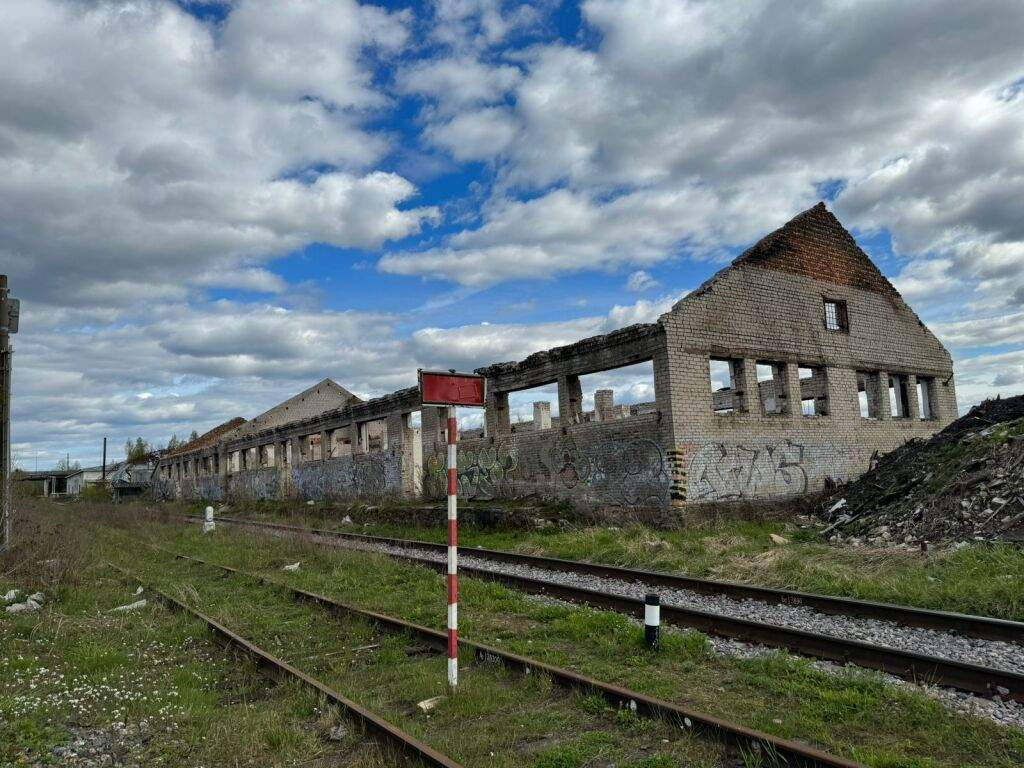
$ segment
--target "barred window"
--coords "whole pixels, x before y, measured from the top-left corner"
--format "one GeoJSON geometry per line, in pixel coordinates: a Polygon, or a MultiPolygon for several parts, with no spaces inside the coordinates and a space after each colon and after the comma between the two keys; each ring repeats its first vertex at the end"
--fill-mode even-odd
{"type": "Polygon", "coordinates": [[[824,299],[824,308],[825,326],[827,330],[832,331],[847,332],[849,329],[848,315],[846,302],[832,299],[824,299]]]}

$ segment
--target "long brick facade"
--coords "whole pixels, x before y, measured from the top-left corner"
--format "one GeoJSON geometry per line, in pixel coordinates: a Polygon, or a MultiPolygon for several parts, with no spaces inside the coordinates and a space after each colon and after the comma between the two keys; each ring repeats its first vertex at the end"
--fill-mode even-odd
{"type": "MultiPolygon", "coordinates": [[[[458,458],[460,494],[477,499],[524,498],[563,500],[585,507],[672,509],[700,503],[775,498],[802,494],[865,471],[873,454],[889,451],[910,438],[928,436],[957,417],[951,357],[832,214],[820,203],[761,240],[657,320],[532,355],[521,362],[500,363],[477,370],[489,380],[484,429],[461,439],[458,458]],[[653,370],[654,402],[616,407],[611,390],[595,392],[595,409],[585,412],[580,376],[649,361],[653,370]],[[536,402],[533,422],[511,423],[509,395],[523,389],[556,384],[558,416],[552,417],[550,403],[536,402]],[[724,386],[712,386],[713,369],[726,379],[724,386]]],[[[445,439],[437,408],[422,408],[413,388],[363,403],[349,395],[344,404],[299,420],[237,428],[214,444],[164,458],[158,469],[158,488],[166,497],[221,498],[233,495],[267,498],[442,498],[445,439]],[[412,426],[411,413],[422,411],[421,434],[412,426]]]]}

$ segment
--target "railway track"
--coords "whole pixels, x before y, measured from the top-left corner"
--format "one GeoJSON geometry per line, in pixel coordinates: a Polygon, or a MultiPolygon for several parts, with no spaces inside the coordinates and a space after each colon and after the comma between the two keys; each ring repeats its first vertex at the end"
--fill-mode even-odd
{"type": "MultiPolygon", "coordinates": [[[[783,739],[697,711],[530,658],[511,653],[496,647],[461,638],[459,642],[460,648],[471,652],[479,659],[499,662],[512,671],[523,674],[537,672],[546,675],[563,687],[601,696],[611,706],[632,710],[638,715],[661,719],[703,738],[720,742],[732,750],[737,758],[747,755],[758,755],[767,765],[803,766],[807,768],[864,768],[861,764],[822,751],[799,742],[783,739]]],[[[295,599],[312,603],[328,611],[363,618],[392,633],[409,633],[438,653],[447,653],[446,633],[384,614],[358,608],[319,594],[296,588],[275,579],[172,551],[147,542],[140,542],[171,557],[253,580],[265,586],[285,590],[295,599]]]]}
{"type": "Polygon", "coordinates": [[[126,578],[141,584],[165,604],[174,610],[187,614],[201,621],[220,638],[251,656],[263,667],[275,673],[292,677],[321,694],[329,701],[360,722],[383,743],[398,750],[416,764],[441,768],[463,768],[460,764],[398,728],[384,719],[334,690],[320,681],[263,649],[221,623],[145,582],[132,572],[108,561],[109,566],[126,578]]]}
{"type": "MultiPolygon", "coordinates": [[[[470,576],[499,582],[533,594],[543,594],[636,616],[643,614],[643,599],[606,590],[597,590],[515,572],[506,567],[526,566],[535,570],[586,575],[631,584],[723,595],[740,600],[754,600],[782,605],[802,605],[825,614],[880,619],[908,627],[918,627],[999,642],[1024,643],[1024,624],[998,619],[702,579],[634,569],[491,550],[460,548],[460,570],[470,576]],[[494,562],[495,568],[464,564],[467,557],[494,562]]],[[[735,640],[779,648],[810,657],[883,671],[900,678],[945,686],[974,694],[1024,702],[1024,675],[1013,671],[784,626],[662,602],[661,614],[668,623],[735,640]]],[[[218,522],[281,536],[308,537],[323,545],[385,549],[387,554],[443,571],[443,545],[221,516],[218,522]]]]}

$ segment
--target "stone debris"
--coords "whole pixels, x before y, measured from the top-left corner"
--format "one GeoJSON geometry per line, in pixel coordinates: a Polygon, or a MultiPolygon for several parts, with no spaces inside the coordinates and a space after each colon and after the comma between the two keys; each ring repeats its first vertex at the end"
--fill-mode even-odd
{"type": "Polygon", "coordinates": [[[123,605],[110,609],[110,612],[126,612],[136,610],[144,607],[148,604],[146,599],[142,599],[132,603],[123,605]]]}
{"type": "Polygon", "coordinates": [[[859,478],[838,488],[822,506],[821,517],[827,524],[822,533],[832,541],[857,546],[897,546],[923,550],[928,545],[962,547],[975,541],[1024,540],[1024,394],[1013,398],[987,400],[928,440],[913,440],[878,459],[872,468],[859,478]]]}
{"type": "Polygon", "coordinates": [[[296,562],[292,564],[284,565],[282,568],[283,571],[293,572],[298,570],[300,566],[300,562],[296,562]]]}
{"type": "Polygon", "coordinates": [[[20,593],[19,590],[13,589],[4,594],[3,599],[5,603],[11,603],[15,601],[18,597],[20,593]]]}
{"type": "Polygon", "coordinates": [[[784,545],[789,543],[789,539],[775,533],[771,533],[770,538],[773,543],[777,545],[784,545]]]}
{"type": "Polygon", "coordinates": [[[36,611],[42,607],[41,602],[29,598],[24,602],[11,604],[6,607],[6,612],[13,614],[36,611]]]}
{"type": "Polygon", "coordinates": [[[426,714],[436,708],[439,703],[443,700],[444,696],[437,696],[418,702],[417,707],[426,714]]]}
{"type": "Polygon", "coordinates": [[[152,737],[148,722],[144,720],[136,724],[117,723],[109,729],[92,729],[72,727],[70,739],[66,743],[53,747],[47,760],[28,763],[33,768],[52,765],[71,766],[79,768],[138,768],[147,763],[146,754],[147,747],[152,737]]]}
{"type": "Polygon", "coordinates": [[[328,736],[329,740],[337,742],[342,741],[348,736],[349,731],[346,725],[340,724],[331,728],[328,736]]]}

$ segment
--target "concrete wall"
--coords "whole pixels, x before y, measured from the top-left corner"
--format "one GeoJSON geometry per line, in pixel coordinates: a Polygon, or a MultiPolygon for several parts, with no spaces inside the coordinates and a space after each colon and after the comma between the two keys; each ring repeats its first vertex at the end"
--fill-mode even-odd
{"type": "Polygon", "coordinates": [[[161,461],[154,482],[156,497],[166,499],[228,501],[232,499],[361,499],[410,498],[415,494],[420,473],[419,449],[414,443],[415,432],[409,423],[409,414],[419,406],[414,391],[406,390],[367,402],[356,402],[341,409],[331,409],[313,418],[284,424],[252,434],[240,434],[237,430],[215,445],[170,456],[161,461]],[[321,446],[330,446],[330,456],[324,456],[321,446]]]}
{"type": "MultiPolygon", "coordinates": [[[[657,414],[605,423],[586,423],[567,428],[516,433],[460,441],[457,458],[460,496],[467,499],[534,498],[547,501],[566,500],[588,507],[662,507],[668,499],[669,475],[657,414]]],[[[440,498],[446,494],[446,450],[436,444],[426,460],[424,490],[429,497],[440,498]]]]}

